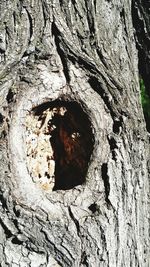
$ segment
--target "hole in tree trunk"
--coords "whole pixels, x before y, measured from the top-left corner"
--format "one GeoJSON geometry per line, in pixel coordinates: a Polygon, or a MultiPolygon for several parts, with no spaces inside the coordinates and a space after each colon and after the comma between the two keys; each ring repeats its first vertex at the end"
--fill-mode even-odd
{"type": "Polygon", "coordinates": [[[78,103],[74,101],[70,102],[59,100],[45,103],[34,108],[26,118],[26,144],[27,164],[28,170],[34,182],[38,183],[43,189],[58,190],[65,190],[70,189],[85,182],[88,165],[93,148],[94,142],[94,138],[92,133],[92,129],[90,121],[86,113],[82,109],[78,103]]]}

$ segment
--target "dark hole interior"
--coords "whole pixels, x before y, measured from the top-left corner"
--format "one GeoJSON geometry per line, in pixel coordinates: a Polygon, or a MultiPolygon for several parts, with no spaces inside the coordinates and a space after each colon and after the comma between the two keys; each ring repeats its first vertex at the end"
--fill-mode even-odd
{"type": "Polygon", "coordinates": [[[8,103],[14,102],[13,101],[14,93],[13,93],[11,89],[10,89],[7,95],[6,99],[8,103]]]}
{"type": "Polygon", "coordinates": [[[85,182],[86,175],[91,154],[93,149],[94,143],[94,138],[90,121],[87,115],[78,103],[73,101],[69,102],[60,100],[56,100],[56,101],[45,103],[33,109],[34,115],[39,117],[40,121],[40,115],[47,109],[54,109],[58,110],[62,107],[66,109],[66,111],[63,116],[56,112],[52,118],[52,119],[48,121],[48,127],[50,138],[49,140],[51,144],[53,151],[53,155],[55,162],[55,184],[53,190],[65,190],[70,189],[85,182]]]}
{"type": "Polygon", "coordinates": [[[98,207],[96,203],[94,203],[89,206],[89,210],[93,211],[91,212],[94,213],[98,210],[98,207]]]}

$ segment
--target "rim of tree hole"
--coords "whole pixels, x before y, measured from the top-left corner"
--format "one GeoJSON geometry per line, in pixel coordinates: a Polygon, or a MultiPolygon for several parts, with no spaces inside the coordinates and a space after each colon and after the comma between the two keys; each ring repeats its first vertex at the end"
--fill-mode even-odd
{"type": "Polygon", "coordinates": [[[26,143],[27,149],[26,153],[27,157],[27,165],[29,173],[33,180],[34,181],[40,183],[43,189],[49,189],[53,191],[58,190],[64,190],[71,189],[78,185],[81,185],[86,182],[86,176],[91,156],[94,146],[94,137],[90,120],[88,116],[79,103],[75,101],[69,101],[57,99],[56,100],[43,103],[33,108],[27,116],[28,120],[26,127],[28,141],[26,143]]]}

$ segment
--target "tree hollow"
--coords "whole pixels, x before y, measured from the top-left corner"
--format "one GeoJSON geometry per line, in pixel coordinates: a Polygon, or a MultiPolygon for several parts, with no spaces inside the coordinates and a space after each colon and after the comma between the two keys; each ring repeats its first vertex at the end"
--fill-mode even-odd
{"type": "Polygon", "coordinates": [[[39,184],[43,189],[58,190],[67,190],[84,183],[86,179],[86,175],[94,143],[94,137],[92,131],[92,127],[88,116],[77,102],[73,101],[69,101],[55,100],[55,101],[44,103],[32,109],[26,120],[26,150],[28,171],[33,180],[39,184]]]}

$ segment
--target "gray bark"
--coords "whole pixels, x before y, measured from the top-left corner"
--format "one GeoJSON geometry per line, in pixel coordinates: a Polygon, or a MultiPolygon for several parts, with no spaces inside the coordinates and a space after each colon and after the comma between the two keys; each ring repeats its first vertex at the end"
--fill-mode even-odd
{"type": "Polygon", "coordinates": [[[20,1],[0,1],[0,50],[1,54],[0,75],[0,94],[1,130],[0,153],[1,160],[0,169],[0,262],[1,266],[61,266],[120,267],[124,266],[141,267],[149,267],[149,240],[148,199],[149,139],[146,129],[140,99],[138,59],[134,36],[131,7],[131,1],[123,0],[114,1],[55,0],[51,1],[32,0],[20,1]],[[25,148],[25,122],[27,114],[35,107],[41,104],[56,99],[63,99],[67,102],[76,101],[87,114],[91,122],[94,139],[94,149],[89,162],[86,182],[71,189],[51,191],[39,187],[32,179],[28,172],[25,148]]]}

